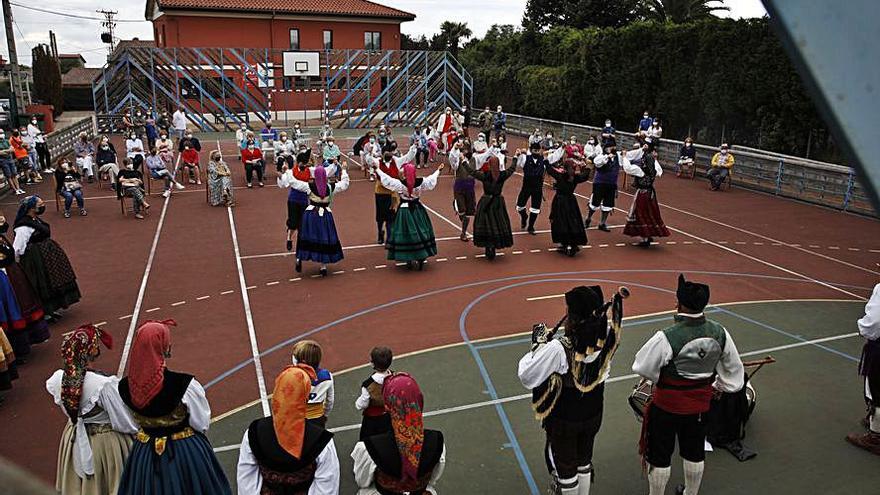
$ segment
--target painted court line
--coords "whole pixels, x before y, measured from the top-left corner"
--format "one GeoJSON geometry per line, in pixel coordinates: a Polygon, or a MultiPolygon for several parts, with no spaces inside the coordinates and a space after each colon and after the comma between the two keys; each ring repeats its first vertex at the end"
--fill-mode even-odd
{"type": "Polygon", "coordinates": [[[242,299],[252,354],[256,375],[262,410],[264,417],[270,416],[270,411],[259,348],[257,343],[255,330],[244,273],[240,256],[240,250],[233,215],[232,208],[227,207],[228,216],[238,276],[240,284],[242,299]]]}
{"type": "Polygon", "coordinates": [[[172,303],[171,306],[174,307],[182,305],[186,303],[186,301],[177,301],[179,302],[172,303]]]}
{"type": "Polygon", "coordinates": [[[220,293],[220,295],[226,295],[231,294],[235,292],[234,290],[228,290],[220,293]]]}

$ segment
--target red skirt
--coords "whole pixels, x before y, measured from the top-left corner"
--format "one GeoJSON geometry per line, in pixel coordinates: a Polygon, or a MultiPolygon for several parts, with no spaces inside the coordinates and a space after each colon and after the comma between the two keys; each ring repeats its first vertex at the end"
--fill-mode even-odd
{"type": "Polygon", "coordinates": [[[636,194],[623,233],[628,236],[648,238],[649,237],[668,237],[670,234],[662,219],[658,202],[655,194],[648,190],[639,189],[636,194]]]}

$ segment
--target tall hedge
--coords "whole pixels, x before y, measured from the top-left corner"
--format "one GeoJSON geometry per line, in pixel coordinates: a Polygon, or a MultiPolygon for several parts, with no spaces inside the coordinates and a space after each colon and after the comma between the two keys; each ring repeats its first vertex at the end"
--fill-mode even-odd
{"type": "Polygon", "coordinates": [[[714,19],[681,25],[640,22],[622,28],[590,29],[555,28],[543,33],[517,30],[509,26],[494,26],[483,39],[468,43],[459,58],[474,77],[478,106],[502,104],[510,112],[593,125],[611,117],[618,129],[632,131],[645,108],[662,118],[665,136],[682,139],[689,133],[704,144],[720,143],[722,137],[732,143],[796,155],[809,157],[834,161],[840,159],[838,151],[780,43],[765,19],[714,19]]]}

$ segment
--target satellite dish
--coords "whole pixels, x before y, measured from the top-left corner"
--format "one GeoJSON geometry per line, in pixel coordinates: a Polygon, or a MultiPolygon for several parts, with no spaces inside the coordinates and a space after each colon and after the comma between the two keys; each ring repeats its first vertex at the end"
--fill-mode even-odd
{"type": "Polygon", "coordinates": [[[110,34],[111,33],[106,32],[101,34],[100,38],[103,43],[108,43],[108,44],[112,43],[112,38],[110,34]]]}

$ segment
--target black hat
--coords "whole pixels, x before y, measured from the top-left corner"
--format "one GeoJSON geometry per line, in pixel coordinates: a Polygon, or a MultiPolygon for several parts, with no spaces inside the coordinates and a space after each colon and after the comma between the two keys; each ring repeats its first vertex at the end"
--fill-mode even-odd
{"type": "Polygon", "coordinates": [[[533,150],[540,150],[541,148],[542,147],[540,142],[532,142],[530,145],[530,149],[533,150]]]}
{"type": "Polygon", "coordinates": [[[311,157],[311,153],[312,153],[311,149],[307,149],[298,153],[296,159],[298,163],[305,164],[309,162],[311,157]]]}
{"type": "Polygon", "coordinates": [[[576,316],[586,319],[592,315],[594,311],[603,306],[604,302],[601,286],[579,286],[572,289],[565,294],[565,298],[568,309],[569,315],[576,316]]]}
{"type": "Polygon", "coordinates": [[[683,274],[679,274],[678,287],[676,293],[678,301],[680,305],[689,309],[700,312],[704,310],[708,303],[710,298],[710,289],[708,285],[697,283],[687,281],[683,274]]]}

